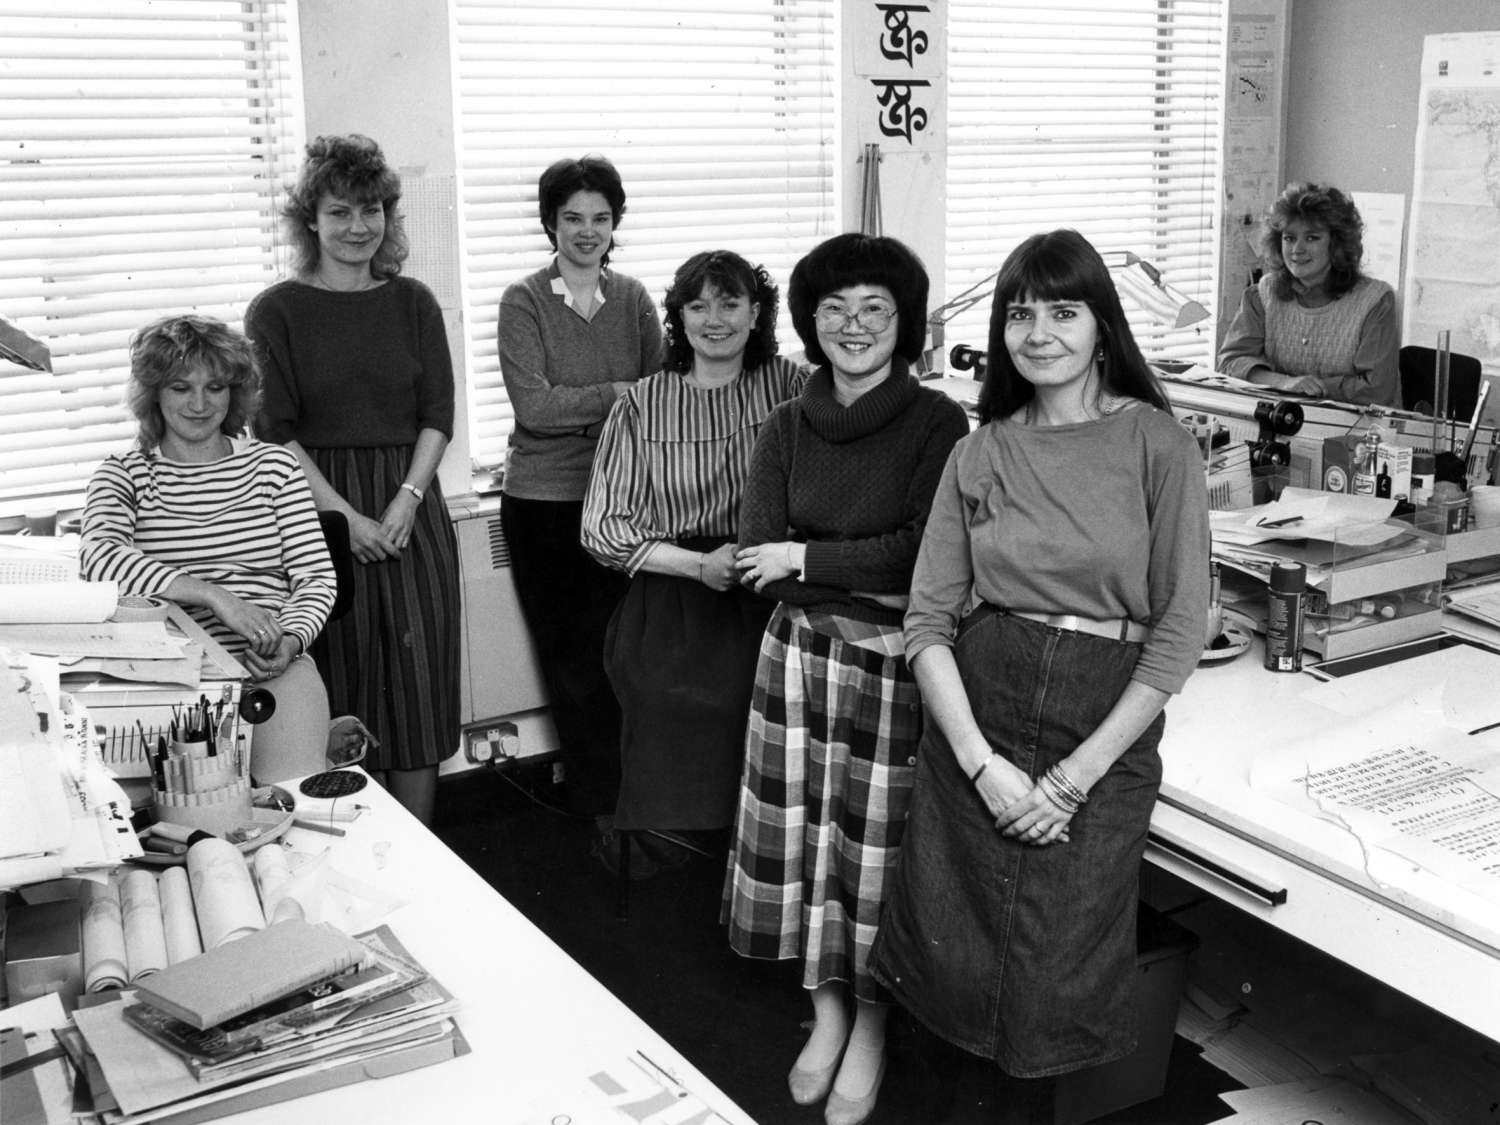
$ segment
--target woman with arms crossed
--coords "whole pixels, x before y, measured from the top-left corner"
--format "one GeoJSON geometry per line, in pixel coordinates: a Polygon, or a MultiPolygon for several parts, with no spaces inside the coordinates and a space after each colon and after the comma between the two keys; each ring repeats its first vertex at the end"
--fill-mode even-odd
{"type": "Polygon", "coordinates": [[[1260,282],[1246,290],[1219,352],[1218,366],[1224,373],[1281,390],[1354,403],[1401,408],[1398,356],[1400,341],[1393,290],[1387,284],[1361,274],[1363,223],[1353,202],[1335,187],[1293,182],[1268,209],[1262,231],[1261,256],[1266,268],[1260,282]]]}
{"type": "Polygon", "coordinates": [[[123,593],[164,597],[181,605],[277,699],[276,711],[255,731],[251,768],[257,783],[277,782],[324,768],[330,708],[318,671],[306,652],[325,623],[336,594],[335,576],[306,480],[295,456],[277,446],[247,439],[242,431],[259,403],[260,383],[249,341],[217,320],[194,315],[160,319],[140,330],[131,341],[127,401],[140,426],[136,450],[107,458],[91,478],[83,519],[81,565],[85,579],[117,581],[123,593]]]}
{"type": "Polygon", "coordinates": [[[399,274],[408,249],[399,214],[400,181],[373,140],[352,135],[318,138],[307,146],[307,159],[282,214],[287,233],[297,252],[297,277],[264,290],[252,303],[245,319],[266,376],[266,397],[256,428],[266,439],[286,445],[301,460],[319,510],[338,510],[347,518],[356,565],[351,609],[329,627],[320,656],[334,710],[361,718],[380,744],[363,763],[424,824],[432,815],[439,763],[458,747],[460,654],[457,543],[436,473],[453,432],[454,376],[441,310],[428,287],[399,274]]]}
{"type": "Polygon", "coordinates": [[[610,865],[619,845],[610,825],[620,783],[620,711],[603,666],[604,630],[625,588],[625,577],[598,565],[580,544],[583,501],[603,424],[616,400],[639,379],[660,370],[661,326],[652,300],[638,281],[607,268],[627,199],[619,174],[608,159],[589,156],[556,161],[543,172],[538,183],[538,217],[556,256],[546,267],[506,288],[498,313],[498,348],[502,374],[515,417],[504,478],[501,513],[521,605],[534,640],[559,737],[570,811],[596,819],[595,849],[610,865]]]}
{"type": "Polygon", "coordinates": [[[756,590],[779,601],[762,640],[746,740],[746,761],[722,911],[732,948],[746,957],[802,960],[802,984],[810,993],[816,1023],[788,1078],[793,1100],[806,1106],[828,1097],[824,1118],[832,1125],[856,1125],[873,1110],[885,1067],[885,999],[866,967],[887,879],[901,841],[920,726],[919,699],[903,653],[900,618],[933,490],[948,452],[969,426],[959,405],[920,384],[908,366],[922,355],[929,278],[914,254],[896,239],[844,234],[820,244],[794,268],[787,297],[794,324],[816,369],[801,396],[773,412],[756,445],[741,518],[739,566],[756,590]],[[845,987],[855,999],[852,1028],[845,987]]]}
{"type": "Polygon", "coordinates": [[[605,665],[622,709],[621,792],[614,820],[617,831],[724,829],[733,819],[756,656],[771,605],[740,585],[734,557],[740,506],[755,438],[772,409],[801,390],[804,371],[776,354],[777,290],[765,270],[726,250],[696,254],[678,269],[664,300],[667,344],[663,371],[633,384],[615,404],[599,443],[583,511],[582,543],[601,564],[631,575],[630,588],[612,617],[605,641],[605,665]]]}
{"type": "MultiPolygon", "coordinates": [[[[1106,267],[1094,249],[1073,230],[1030,237],[1005,261],[996,284],[979,430],[958,443],[938,485],[914,575],[904,635],[928,717],[905,839],[872,957],[875,974],[928,1029],[1021,1079],[1040,1079],[1116,1059],[1133,1049],[1137,872],[1159,783],[1163,704],[1184,683],[1202,652],[1209,577],[1207,502],[1201,457],[1192,436],[1176,421],[1131,335],[1106,267]]],[[[1040,1121],[1051,1122],[1050,1083],[1022,1082],[1040,1121]]]]}

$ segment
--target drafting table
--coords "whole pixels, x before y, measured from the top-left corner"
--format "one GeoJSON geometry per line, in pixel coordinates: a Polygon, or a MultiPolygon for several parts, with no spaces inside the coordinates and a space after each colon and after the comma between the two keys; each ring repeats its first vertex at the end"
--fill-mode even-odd
{"type": "Polygon", "coordinates": [[[575,1087],[603,1066],[618,1071],[639,1050],[718,1112],[703,1125],[754,1125],[753,1121],[660,1036],[566,954],[378,786],[370,784],[351,800],[373,807],[353,822],[339,824],[348,834],[340,839],[294,826],[285,839],[297,852],[330,853],[329,860],[345,874],[405,900],[385,921],[414,957],[461,1002],[454,1018],[472,1053],[402,1074],[360,1082],[218,1119],[238,1125],[327,1125],[331,1122],[392,1123],[470,1121],[501,1125],[549,1121],[549,1094],[575,1087]]]}
{"type": "Polygon", "coordinates": [[[1250,766],[1258,754],[1344,721],[1331,712],[1298,697],[1314,682],[1304,674],[1276,674],[1262,669],[1263,642],[1257,636],[1248,651],[1228,663],[1201,665],[1168,706],[1161,750],[1165,775],[1146,853],[1147,860],[1265,922],[1308,943],[1496,1041],[1500,1035],[1500,901],[1489,900],[1420,871],[1403,872],[1401,885],[1379,885],[1367,875],[1359,843],[1343,829],[1272,800],[1249,786],[1250,766]]]}

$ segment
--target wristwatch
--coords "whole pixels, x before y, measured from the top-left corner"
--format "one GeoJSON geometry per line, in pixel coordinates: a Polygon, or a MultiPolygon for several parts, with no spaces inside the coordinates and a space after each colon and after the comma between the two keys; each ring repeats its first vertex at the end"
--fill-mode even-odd
{"type": "Polygon", "coordinates": [[[403,482],[400,487],[413,495],[417,501],[421,501],[424,495],[423,490],[408,482],[403,482]]]}

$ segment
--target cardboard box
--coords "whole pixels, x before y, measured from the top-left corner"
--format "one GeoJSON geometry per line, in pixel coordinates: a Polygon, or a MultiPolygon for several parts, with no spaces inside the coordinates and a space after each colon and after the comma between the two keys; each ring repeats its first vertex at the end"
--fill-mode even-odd
{"type": "Polygon", "coordinates": [[[1383,441],[1377,446],[1376,455],[1377,467],[1388,473],[1391,479],[1391,498],[1399,500],[1409,499],[1411,488],[1413,450],[1408,446],[1394,444],[1383,441]]]}
{"type": "Polygon", "coordinates": [[[1164,1091],[1180,1001],[1186,979],[1188,956],[1197,944],[1196,936],[1171,919],[1141,903],[1137,921],[1137,967],[1140,977],[1137,1017],[1138,1046],[1133,1054],[1113,1062],[1060,1076],[1057,1081],[1053,1125],[1075,1125],[1159,1097],[1164,1091]]]}
{"type": "Polygon", "coordinates": [[[7,913],[5,972],[8,998],[11,1005],[53,992],[59,993],[65,1007],[71,1007],[83,990],[83,973],[81,949],[80,903],[76,898],[12,906],[7,913]]]}

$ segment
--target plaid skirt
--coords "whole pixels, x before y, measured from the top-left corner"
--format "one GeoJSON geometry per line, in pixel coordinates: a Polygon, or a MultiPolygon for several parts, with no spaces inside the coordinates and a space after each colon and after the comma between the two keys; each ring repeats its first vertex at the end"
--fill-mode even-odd
{"type": "Polygon", "coordinates": [[[920,696],[905,661],[899,626],[881,627],[824,614],[810,614],[779,604],[763,636],[750,713],[734,843],[728,862],[721,913],[734,951],[760,960],[802,958],[804,988],[839,980],[851,983],[858,999],[875,1002],[882,994],[866,965],[903,833],[921,730],[920,696]]]}

